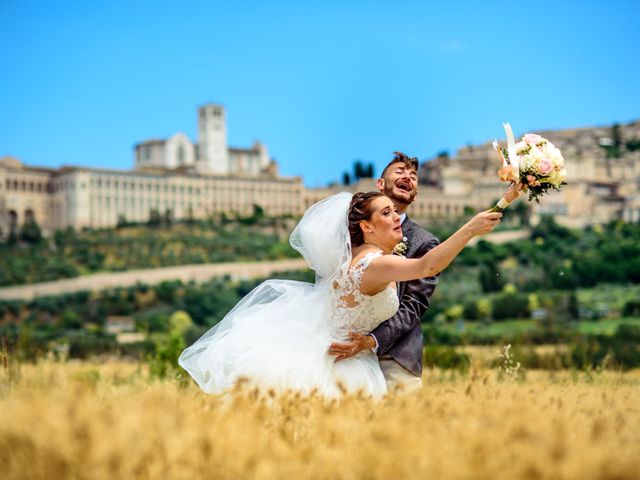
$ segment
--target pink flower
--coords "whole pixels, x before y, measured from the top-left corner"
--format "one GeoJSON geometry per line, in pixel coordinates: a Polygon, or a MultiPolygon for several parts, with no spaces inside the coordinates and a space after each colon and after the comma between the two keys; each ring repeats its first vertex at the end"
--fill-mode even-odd
{"type": "Polygon", "coordinates": [[[535,176],[531,175],[527,175],[527,182],[530,187],[534,187],[539,186],[541,185],[539,181],[537,180],[535,176]]]}
{"type": "Polygon", "coordinates": [[[551,162],[547,159],[543,159],[540,163],[538,168],[540,172],[542,175],[546,175],[550,173],[553,169],[553,166],[551,162]]]}
{"type": "Polygon", "coordinates": [[[536,144],[542,141],[543,139],[544,138],[537,134],[533,134],[529,133],[530,134],[525,134],[523,137],[523,141],[530,144],[536,144]]]}

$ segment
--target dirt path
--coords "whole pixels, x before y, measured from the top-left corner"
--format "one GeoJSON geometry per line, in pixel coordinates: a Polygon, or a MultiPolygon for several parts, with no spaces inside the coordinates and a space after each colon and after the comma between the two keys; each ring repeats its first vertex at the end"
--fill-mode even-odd
{"type": "Polygon", "coordinates": [[[41,283],[0,288],[0,299],[30,300],[38,296],[56,295],[86,290],[95,291],[116,287],[125,287],[134,285],[139,282],[149,285],[156,284],[168,280],[175,280],[203,282],[215,277],[229,275],[233,278],[240,278],[245,279],[268,276],[276,272],[305,269],[307,265],[303,259],[289,259],[284,260],[261,262],[243,262],[187,265],[120,272],[99,273],[73,278],[41,283]]]}
{"type": "MultiPolygon", "coordinates": [[[[73,278],[41,283],[0,288],[0,299],[30,300],[38,296],[56,295],[86,290],[95,291],[116,287],[125,287],[134,285],[138,282],[153,285],[166,280],[175,280],[203,282],[217,276],[229,275],[234,278],[247,278],[266,277],[276,272],[305,269],[307,265],[303,259],[289,259],[276,261],[256,262],[241,262],[187,265],[120,272],[99,273],[73,278]]],[[[479,238],[495,243],[502,243],[528,237],[531,233],[527,230],[497,232],[481,237],[475,237],[469,245],[475,244],[479,238]]]]}

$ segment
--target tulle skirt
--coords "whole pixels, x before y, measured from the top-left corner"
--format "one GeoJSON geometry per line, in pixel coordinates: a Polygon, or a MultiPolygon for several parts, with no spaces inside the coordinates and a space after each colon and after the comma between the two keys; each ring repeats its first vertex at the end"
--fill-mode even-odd
{"type": "Polygon", "coordinates": [[[327,286],[294,281],[271,280],[263,283],[251,292],[220,322],[181,354],[179,363],[207,393],[222,393],[233,387],[241,379],[261,388],[284,392],[290,390],[307,394],[314,392],[326,397],[335,398],[343,394],[360,392],[378,398],[387,392],[386,383],[375,354],[368,351],[336,363],[335,358],[327,353],[330,344],[337,340],[332,336],[331,295],[327,286]]]}

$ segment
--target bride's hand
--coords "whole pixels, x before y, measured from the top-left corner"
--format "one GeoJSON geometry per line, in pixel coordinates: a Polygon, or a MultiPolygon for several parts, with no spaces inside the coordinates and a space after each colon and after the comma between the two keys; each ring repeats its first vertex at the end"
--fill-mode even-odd
{"type": "Polygon", "coordinates": [[[523,183],[517,182],[519,183],[511,183],[509,187],[503,196],[506,201],[510,203],[517,199],[526,188],[526,187],[523,183]]]}
{"type": "Polygon", "coordinates": [[[335,361],[338,362],[354,356],[364,350],[371,350],[377,346],[372,336],[368,335],[365,335],[352,331],[348,334],[352,341],[344,342],[336,342],[332,343],[328,351],[328,353],[337,357],[335,361]]]}
{"type": "Polygon", "coordinates": [[[462,229],[466,229],[471,236],[482,235],[491,232],[500,222],[500,218],[502,217],[502,213],[496,212],[491,212],[487,210],[479,213],[472,218],[462,229]]]}

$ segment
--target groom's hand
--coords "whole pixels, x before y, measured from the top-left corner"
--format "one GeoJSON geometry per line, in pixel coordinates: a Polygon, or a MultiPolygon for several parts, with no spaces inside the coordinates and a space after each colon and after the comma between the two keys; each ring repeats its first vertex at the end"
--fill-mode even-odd
{"type": "Polygon", "coordinates": [[[329,354],[336,356],[336,362],[347,359],[365,350],[371,350],[377,346],[373,337],[369,335],[365,335],[351,331],[348,335],[351,340],[346,342],[336,342],[332,343],[329,349],[329,354]]]}

